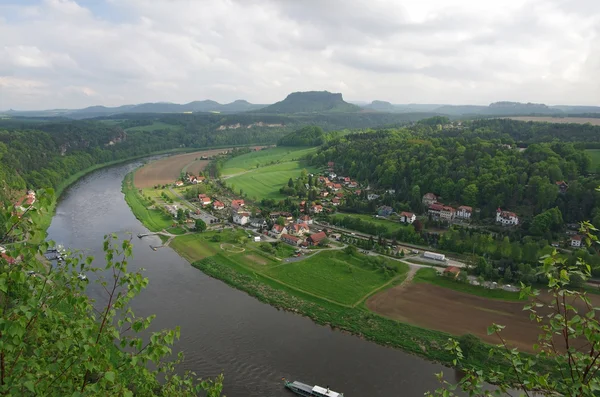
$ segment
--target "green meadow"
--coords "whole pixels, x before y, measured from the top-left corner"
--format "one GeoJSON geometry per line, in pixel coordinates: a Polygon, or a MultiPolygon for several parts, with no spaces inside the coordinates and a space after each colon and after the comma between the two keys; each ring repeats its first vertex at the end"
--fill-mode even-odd
{"type": "Polygon", "coordinates": [[[256,169],[257,165],[261,167],[278,163],[282,163],[297,160],[308,154],[316,152],[318,147],[307,148],[303,147],[277,147],[264,150],[257,151],[234,157],[226,162],[222,171],[223,176],[231,175],[250,170],[256,169]]]}

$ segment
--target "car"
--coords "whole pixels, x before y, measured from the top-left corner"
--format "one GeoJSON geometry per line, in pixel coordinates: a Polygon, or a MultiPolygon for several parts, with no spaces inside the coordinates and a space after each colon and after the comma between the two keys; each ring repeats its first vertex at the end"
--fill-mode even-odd
{"type": "Polygon", "coordinates": [[[353,232],[350,234],[353,236],[357,235],[353,232]]]}

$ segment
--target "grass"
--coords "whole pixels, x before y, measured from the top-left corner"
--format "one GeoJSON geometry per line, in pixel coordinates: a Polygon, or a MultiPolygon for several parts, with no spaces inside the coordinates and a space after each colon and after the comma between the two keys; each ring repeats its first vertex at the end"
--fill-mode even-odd
{"type": "Polygon", "coordinates": [[[439,275],[435,269],[431,268],[423,268],[418,270],[414,277],[413,282],[423,282],[454,290],[456,291],[491,299],[510,301],[521,301],[519,292],[506,291],[502,289],[489,289],[481,286],[477,286],[457,281],[445,276],[439,275]]]}
{"type": "Polygon", "coordinates": [[[181,226],[177,226],[175,227],[171,227],[165,230],[168,232],[172,234],[179,235],[185,234],[188,230],[181,226]]]}
{"type": "Polygon", "coordinates": [[[141,196],[138,191],[133,185],[133,173],[129,173],[123,181],[122,190],[125,195],[125,199],[135,216],[151,231],[156,232],[170,227],[173,223],[173,219],[159,210],[146,208],[151,204],[141,196]]]}
{"type": "Polygon", "coordinates": [[[591,163],[589,168],[588,171],[592,172],[596,172],[596,171],[600,165],[600,149],[586,149],[585,152],[589,155],[591,159],[591,163]]]}
{"type": "Polygon", "coordinates": [[[236,176],[226,180],[227,186],[237,193],[241,189],[246,196],[254,200],[268,199],[274,199],[276,200],[283,199],[287,196],[279,193],[279,189],[285,185],[290,178],[295,179],[300,176],[302,169],[306,169],[308,173],[317,171],[315,168],[306,165],[298,161],[293,161],[259,168],[251,172],[236,176]]]}
{"type": "Polygon", "coordinates": [[[366,269],[361,266],[361,259],[336,251],[323,251],[304,260],[285,264],[269,269],[265,273],[269,276],[307,292],[329,299],[342,304],[351,305],[361,300],[365,295],[389,281],[389,277],[377,271],[370,269],[366,269]]]}
{"type": "Polygon", "coordinates": [[[186,259],[192,262],[208,257],[212,256],[218,253],[220,249],[219,247],[208,243],[205,236],[201,234],[192,234],[190,235],[180,236],[175,238],[171,241],[170,246],[186,259]]]}
{"type": "Polygon", "coordinates": [[[310,148],[300,147],[279,147],[252,152],[239,156],[234,157],[226,162],[222,171],[222,175],[226,176],[258,168],[257,165],[261,166],[265,166],[275,162],[283,163],[299,159],[307,154],[316,152],[317,147],[310,148]]]}
{"type": "Polygon", "coordinates": [[[395,222],[388,220],[380,218],[374,218],[373,215],[364,214],[344,213],[340,212],[335,215],[331,218],[340,218],[348,216],[361,219],[361,220],[378,226],[382,226],[386,228],[389,233],[393,233],[397,232],[400,228],[407,226],[397,222],[395,222]]]}

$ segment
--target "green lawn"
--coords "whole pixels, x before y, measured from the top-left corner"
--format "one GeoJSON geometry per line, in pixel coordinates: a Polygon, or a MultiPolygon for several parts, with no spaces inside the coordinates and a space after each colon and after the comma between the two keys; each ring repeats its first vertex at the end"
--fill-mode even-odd
{"type": "Polygon", "coordinates": [[[463,283],[438,274],[436,270],[432,268],[423,268],[418,270],[414,277],[413,282],[424,282],[465,293],[479,296],[491,299],[505,300],[510,301],[520,301],[519,292],[512,292],[499,289],[489,289],[479,286],[475,286],[467,283],[463,283]]]}
{"type": "MultiPolygon", "coordinates": [[[[391,278],[376,270],[362,267],[362,255],[356,256],[350,256],[340,251],[323,251],[311,257],[298,262],[286,263],[266,270],[265,274],[288,285],[318,296],[346,305],[352,305],[360,301],[363,297],[391,280],[391,278]]],[[[407,268],[402,268],[400,274],[405,273],[407,268]]]]}
{"type": "Polygon", "coordinates": [[[233,244],[237,244],[237,240],[241,237],[247,236],[244,231],[236,230],[227,230],[220,232],[208,232],[175,237],[169,245],[188,260],[192,262],[221,253],[226,256],[235,254],[229,253],[221,249],[220,245],[224,243],[233,244]],[[220,241],[212,241],[215,235],[219,236],[220,241]]]}
{"type": "Polygon", "coordinates": [[[125,195],[125,199],[135,215],[148,229],[155,232],[160,231],[171,226],[173,222],[173,219],[159,210],[149,209],[150,203],[141,196],[135,187],[133,187],[132,174],[126,176],[123,182],[123,192],[125,195]]]}
{"type": "Polygon", "coordinates": [[[262,167],[250,172],[227,179],[226,182],[229,188],[233,186],[235,193],[239,193],[240,189],[251,199],[255,199],[260,200],[264,198],[269,198],[278,200],[287,197],[279,193],[279,189],[285,185],[290,178],[295,179],[300,176],[302,169],[306,169],[310,173],[316,172],[316,169],[298,161],[292,161],[285,163],[262,167]]]}
{"type": "Polygon", "coordinates": [[[381,218],[374,218],[374,215],[363,214],[345,213],[340,212],[332,217],[339,217],[350,216],[354,218],[358,218],[364,221],[374,224],[378,226],[383,226],[387,229],[389,233],[394,233],[400,229],[406,226],[398,222],[395,222],[381,218]]]}
{"type": "Polygon", "coordinates": [[[591,159],[591,163],[590,167],[588,171],[592,172],[596,172],[596,171],[600,165],[600,149],[586,149],[585,152],[589,155],[591,159]]]}
{"type": "Polygon", "coordinates": [[[262,167],[275,162],[283,163],[299,159],[307,154],[315,152],[319,147],[306,148],[304,147],[278,147],[269,149],[252,152],[239,156],[234,157],[226,162],[222,171],[222,175],[225,176],[235,174],[249,170],[256,169],[258,165],[262,167]]]}

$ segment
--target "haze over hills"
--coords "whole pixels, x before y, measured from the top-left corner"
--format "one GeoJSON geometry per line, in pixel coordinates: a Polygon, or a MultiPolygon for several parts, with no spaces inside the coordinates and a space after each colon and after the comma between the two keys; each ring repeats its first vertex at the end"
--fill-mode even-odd
{"type": "Polygon", "coordinates": [[[341,93],[331,93],[327,91],[310,91],[306,92],[295,92],[288,95],[284,100],[258,110],[259,113],[330,113],[334,112],[345,113],[357,112],[361,111],[361,107],[344,101],[341,93]]]}
{"type": "Polygon", "coordinates": [[[81,109],[58,109],[34,111],[18,111],[10,110],[0,113],[0,115],[15,117],[63,117],[75,119],[80,119],[111,116],[128,113],[138,114],[143,113],[192,113],[196,112],[235,113],[249,112],[255,114],[318,114],[372,112],[387,113],[423,113],[444,115],[456,117],[467,116],[530,116],[551,115],[560,116],[571,115],[600,114],[600,106],[574,106],[560,105],[550,106],[543,104],[502,101],[493,103],[487,106],[477,105],[418,104],[395,104],[385,101],[377,100],[359,105],[345,101],[340,93],[333,93],[326,91],[291,92],[284,100],[271,105],[251,103],[245,100],[238,100],[226,104],[222,104],[212,100],[195,101],[184,104],[165,102],[148,103],[125,105],[115,107],[93,106],[81,109]]]}

